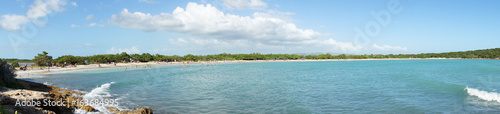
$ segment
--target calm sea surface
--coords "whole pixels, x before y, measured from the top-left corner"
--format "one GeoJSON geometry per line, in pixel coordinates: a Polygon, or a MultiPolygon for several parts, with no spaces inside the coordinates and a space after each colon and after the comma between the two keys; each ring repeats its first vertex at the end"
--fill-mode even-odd
{"type": "Polygon", "coordinates": [[[58,74],[50,74],[28,80],[80,91],[87,93],[86,98],[109,98],[120,99],[119,109],[134,109],[142,107],[148,107],[153,109],[155,113],[165,113],[169,112],[180,113],[372,113],[437,113],[441,112],[452,113],[500,113],[500,60],[368,60],[366,61],[339,61],[317,62],[283,62],[249,63],[205,65],[192,65],[185,67],[178,65],[136,69],[107,69],[58,74]]]}

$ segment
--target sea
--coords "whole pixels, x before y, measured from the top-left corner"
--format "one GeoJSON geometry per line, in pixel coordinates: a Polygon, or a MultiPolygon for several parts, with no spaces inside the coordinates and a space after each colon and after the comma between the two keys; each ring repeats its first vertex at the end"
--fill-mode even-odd
{"type": "MultiPolygon", "coordinates": [[[[152,108],[154,113],[296,113],[302,114],[315,113],[500,113],[500,60],[448,59],[416,59],[414,60],[371,60],[275,62],[232,63],[202,64],[191,64],[186,67],[180,65],[160,66],[154,66],[150,68],[128,68],[125,72],[124,68],[95,70],[54,74],[47,74],[32,78],[24,78],[27,80],[69,89],[86,93],[83,99],[119,99],[116,108],[123,110],[133,110],[143,107],[152,108]]],[[[106,107],[95,106],[98,111],[107,113],[106,107]]]]}

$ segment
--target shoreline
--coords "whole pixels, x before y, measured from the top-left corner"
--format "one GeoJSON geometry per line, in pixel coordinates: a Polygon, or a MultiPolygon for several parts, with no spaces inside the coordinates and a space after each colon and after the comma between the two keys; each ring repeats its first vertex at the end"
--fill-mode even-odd
{"type": "MultiPolygon", "coordinates": [[[[212,61],[188,62],[190,63],[184,62],[167,62],[169,63],[161,62],[152,62],[130,63],[117,63],[116,66],[109,64],[101,64],[101,68],[97,64],[81,65],[77,65],[77,67],[69,67],[65,68],[55,67],[50,68],[50,72],[46,66],[43,70],[39,69],[33,69],[29,68],[25,71],[17,70],[15,73],[18,79],[28,78],[45,74],[54,74],[74,72],[93,70],[115,69],[122,68],[144,67],[157,66],[165,66],[182,65],[187,64],[185,65],[196,64],[202,64],[225,63],[245,63],[268,62],[303,62],[326,61],[355,61],[378,60],[423,60],[432,59],[430,60],[439,59],[464,59],[462,58],[391,58],[387,59],[382,59],[315,59],[293,60],[230,60],[226,61],[222,60],[216,61],[212,61]]],[[[488,60],[498,60],[496,59],[485,59],[488,60]]]]}
{"type": "MultiPolygon", "coordinates": [[[[271,62],[310,62],[333,61],[355,61],[378,60],[425,60],[421,58],[390,58],[388,59],[330,59],[308,60],[242,60],[220,61],[214,61],[186,62],[170,62],[166,63],[162,62],[132,63],[117,63],[116,66],[111,64],[101,64],[100,68],[98,64],[83,65],[78,65],[77,67],[61,68],[51,68],[49,73],[48,69],[40,70],[36,70],[16,71],[17,76],[16,78],[22,82],[26,89],[8,89],[2,88],[2,99],[4,99],[3,96],[14,96],[19,95],[15,93],[8,95],[3,95],[10,92],[7,91],[31,91],[31,93],[39,93],[38,98],[41,94],[43,99],[55,99],[68,98],[75,95],[80,97],[75,97],[70,99],[82,99],[85,94],[78,92],[49,85],[28,81],[24,80],[24,79],[42,75],[47,74],[54,74],[94,70],[116,69],[135,68],[145,68],[155,66],[171,66],[178,65],[182,66],[185,65],[208,64],[216,64],[239,63],[248,63],[271,62]]],[[[95,111],[94,107],[87,106],[83,108],[81,107],[73,106],[72,109],[66,109],[64,108],[56,110],[58,112],[68,112],[68,110],[74,111],[79,109],[84,111],[91,112],[95,111]]],[[[29,107],[21,108],[17,107],[9,107],[12,109],[17,109],[33,111],[40,111],[49,112],[55,110],[55,109],[53,108],[42,107],[38,109],[34,107],[27,109],[25,109],[29,107]]],[[[121,111],[147,113],[152,112],[152,109],[146,108],[142,108],[133,111],[131,110],[122,110],[121,111]]],[[[108,106],[108,111],[111,111],[115,113],[120,111],[115,108],[109,108],[108,106]]],[[[459,58],[424,58],[427,59],[461,59],[459,58]]]]}

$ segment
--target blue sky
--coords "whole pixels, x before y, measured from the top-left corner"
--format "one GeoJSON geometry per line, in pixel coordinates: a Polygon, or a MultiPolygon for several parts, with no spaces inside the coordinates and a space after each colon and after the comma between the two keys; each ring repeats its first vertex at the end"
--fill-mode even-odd
{"type": "Polygon", "coordinates": [[[438,1],[426,0],[380,0],[376,1],[362,0],[332,0],[310,1],[260,0],[196,0],[192,1],[164,0],[92,0],[5,0],[0,2],[0,58],[18,58],[31,59],[38,53],[45,51],[55,57],[69,54],[83,56],[99,54],[112,54],[124,51],[130,53],[145,53],[171,55],[179,55],[192,54],[199,55],[225,53],[335,53],[358,54],[398,54],[461,51],[494,48],[498,48],[500,40],[500,14],[499,1],[495,0],[476,1],[468,0],[442,0],[438,1]]]}

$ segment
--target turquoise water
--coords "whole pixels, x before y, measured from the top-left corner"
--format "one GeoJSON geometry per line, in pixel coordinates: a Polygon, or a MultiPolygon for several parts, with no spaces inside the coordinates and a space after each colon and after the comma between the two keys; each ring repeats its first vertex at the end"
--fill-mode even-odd
{"type": "Polygon", "coordinates": [[[143,107],[148,107],[153,109],[155,113],[165,113],[169,112],[180,113],[372,113],[441,113],[500,113],[500,61],[496,60],[376,60],[372,61],[340,61],[318,62],[278,62],[256,63],[220,64],[210,66],[192,65],[188,67],[178,66],[163,66],[139,69],[130,69],[126,71],[122,69],[110,69],[46,75],[40,78],[27,79],[43,83],[47,83],[60,87],[87,92],[95,96],[120,99],[120,108],[126,108],[131,109],[143,107]]]}

